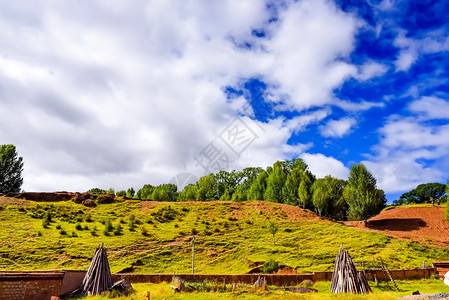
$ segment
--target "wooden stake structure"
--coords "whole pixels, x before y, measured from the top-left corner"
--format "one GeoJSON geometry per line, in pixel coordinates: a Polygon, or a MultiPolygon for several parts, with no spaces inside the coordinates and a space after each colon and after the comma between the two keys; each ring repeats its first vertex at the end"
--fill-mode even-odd
{"type": "Polygon", "coordinates": [[[112,276],[110,270],[106,252],[106,250],[102,245],[97,247],[90,266],[84,278],[81,286],[79,290],[83,296],[92,295],[98,295],[105,291],[108,291],[113,285],[112,276]]]}
{"type": "Polygon", "coordinates": [[[331,292],[336,293],[349,293],[360,294],[373,293],[369,285],[363,272],[358,272],[355,267],[354,263],[348,253],[341,246],[338,254],[336,257],[334,269],[332,276],[331,287],[331,292]]]}

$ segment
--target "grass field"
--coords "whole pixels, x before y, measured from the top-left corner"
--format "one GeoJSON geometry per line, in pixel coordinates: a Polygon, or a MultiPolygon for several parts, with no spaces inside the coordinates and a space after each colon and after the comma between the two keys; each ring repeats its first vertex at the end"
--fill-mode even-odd
{"type": "MultiPolygon", "coordinates": [[[[318,299],[365,299],[369,300],[380,299],[395,299],[407,295],[411,295],[414,291],[418,291],[422,294],[427,293],[434,294],[442,292],[449,293],[449,286],[444,285],[443,281],[438,279],[425,279],[427,280],[404,281],[397,281],[400,292],[390,290],[385,282],[381,282],[378,286],[373,282],[368,282],[373,290],[373,294],[363,295],[341,294],[334,294],[329,292],[330,282],[319,282],[311,287],[318,290],[318,293],[298,294],[279,290],[257,291],[251,287],[247,287],[243,289],[238,289],[234,292],[222,293],[214,292],[174,293],[168,284],[133,284],[135,293],[127,297],[120,297],[114,299],[122,299],[131,300],[144,299],[143,295],[145,291],[149,291],[152,299],[184,299],[182,300],[199,299],[318,299]]],[[[86,297],[85,300],[98,300],[108,298],[106,297],[97,296],[95,297],[86,297]]]]}
{"type": "Polygon", "coordinates": [[[244,274],[272,258],[282,265],[290,266],[298,272],[305,272],[330,270],[341,243],[357,263],[363,259],[369,269],[374,259],[378,262],[381,257],[391,269],[420,267],[423,263],[430,265],[434,260],[449,260],[448,250],[425,246],[412,241],[400,240],[380,234],[361,231],[346,227],[342,224],[314,217],[298,208],[280,204],[261,202],[236,203],[228,202],[159,203],[148,201],[121,201],[111,204],[100,204],[92,209],[70,201],[46,203],[3,198],[0,204],[0,270],[13,270],[87,269],[96,246],[103,243],[107,249],[112,272],[125,271],[143,273],[189,273],[191,269],[191,236],[197,234],[195,246],[195,273],[224,274],[244,274]],[[268,232],[267,223],[274,219],[279,228],[274,246],[272,235],[268,232]],[[49,212],[51,217],[51,222],[45,222],[49,212]],[[112,229],[106,230],[109,222],[112,229]]]}

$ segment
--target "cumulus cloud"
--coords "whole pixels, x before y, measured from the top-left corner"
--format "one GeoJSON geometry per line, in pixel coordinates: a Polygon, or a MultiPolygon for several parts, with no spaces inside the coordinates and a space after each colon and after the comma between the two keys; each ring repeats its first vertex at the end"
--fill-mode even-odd
{"type": "Polygon", "coordinates": [[[300,110],[305,108],[327,104],[332,102],[332,91],[347,79],[357,74],[357,68],[339,58],[348,57],[354,47],[355,40],[354,36],[362,24],[354,16],[341,12],[333,3],[326,1],[299,1],[291,4],[287,10],[281,11],[279,25],[272,27],[272,36],[264,45],[267,52],[276,58],[272,68],[266,75],[267,80],[273,83],[272,91],[286,96],[284,100],[289,107],[300,110]]]}
{"type": "MultiPolygon", "coordinates": [[[[267,92],[279,101],[277,109],[298,110],[301,115],[290,120],[282,117],[263,123],[242,117],[257,132],[257,139],[240,155],[232,158],[229,168],[238,168],[252,164],[266,166],[276,161],[301,155],[311,147],[310,143],[290,145],[288,141],[291,135],[325,119],[331,111],[323,106],[335,103],[333,91],[347,79],[356,76],[367,79],[381,73],[379,65],[362,67],[360,72],[348,59],[355,43],[354,37],[361,25],[354,15],[342,12],[334,3],[327,1],[287,1],[272,11],[264,1],[241,0],[188,2],[138,1],[131,5],[125,1],[97,1],[85,2],[52,2],[38,1],[26,6],[17,2],[0,3],[0,127],[0,142],[15,144],[25,160],[24,189],[40,191],[65,190],[86,190],[94,186],[121,189],[131,186],[138,187],[146,183],[159,184],[179,173],[198,169],[195,157],[213,140],[224,150],[227,146],[220,143],[219,135],[239,114],[248,101],[244,97],[230,104],[223,91],[226,86],[238,86],[250,78],[259,78],[268,84],[267,92]],[[320,107],[313,112],[305,111],[312,107],[320,107]],[[253,32],[264,32],[261,37],[253,32]]],[[[326,158],[331,168],[341,175],[345,168],[332,158],[326,158]]],[[[344,134],[346,130],[340,129],[336,134],[344,134]]],[[[308,157],[312,161],[317,155],[308,157]]]]}
{"type": "Polygon", "coordinates": [[[341,179],[347,179],[349,175],[349,169],[340,161],[332,157],[328,157],[322,154],[313,154],[305,153],[300,156],[306,164],[307,163],[311,172],[319,178],[323,178],[328,175],[332,175],[334,177],[341,179]]]}
{"type": "Polygon", "coordinates": [[[325,137],[331,137],[338,138],[342,137],[350,132],[351,128],[356,124],[356,120],[354,118],[346,117],[348,118],[343,118],[339,120],[330,120],[324,125],[319,127],[321,135],[325,137]]]}
{"type": "MultiPolygon", "coordinates": [[[[441,182],[447,180],[441,171],[427,162],[441,160],[449,155],[449,124],[429,123],[427,118],[420,121],[417,117],[405,117],[397,116],[391,116],[387,123],[380,129],[381,139],[379,144],[375,148],[377,155],[371,156],[364,162],[368,168],[372,171],[379,180],[378,185],[387,192],[399,192],[409,190],[424,182],[441,182]]],[[[411,105],[411,110],[419,113],[423,112],[422,99],[417,101],[415,105],[411,105]]]]}
{"type": "Polygon", "coordinates": [[[424,118],[429,119],[449,119],[449,101],[436,97],[429,97],[426,96],[414,101],[409,104],[409,110],[419,115],[424,118]]]}

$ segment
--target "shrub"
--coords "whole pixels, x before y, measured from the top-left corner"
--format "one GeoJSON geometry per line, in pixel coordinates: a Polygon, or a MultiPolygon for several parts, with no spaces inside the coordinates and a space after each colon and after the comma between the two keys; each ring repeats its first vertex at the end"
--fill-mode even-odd
{"type": "Polygon", "coordinates": [[[89,229],[88,225],[84,225],[83,229],[85,230],[89,230],[89,229]]]}
{"type": "Polygon", "coordinates": [[[105,226],[105,231],[109,232],[113,230],[113,226],[111,221],[108,217],[108,220],[107,218],[104,224],[105,226]]]}
{"type": "Polygon", "coordinates": [[[85,222],[92,222],[93,221],[90,213],[86,213],[84,218],[85,222]]]}
{"type": "Polygon", "coordinates": [[[67,233],[64,229],[60,229],[59,233],[61,234],[59,235],[67,235],[67,233]]]}
{"type": "Polygon", "coordinates": [[[114,230],[114,235],[122,235],[122,227],[120,223],[118,223],[114,230]]]}
{"type": "Polygon", "coordinates": [[[148,230],[144,227],[142,227],[141,230],[141,234],[144,236],[148,236],[148,230]]]}
{"type": "Polygon", "coordinates": [[[44,228],[49,228],[47,227],[51,224],[50,223],[47,219],[43,219],[42,222],[43,229],[44,228]]]}
{"type": "Polygon", "coordinates": [[[136,227],[135,222],[136,221],[133,221],[129,223],[129,231],[135,231],[135,225],[136,227]]]}
{"type": "Polygon", "coordinates": [[[72,231],[72,232],[71,236],[74,237],[78,237],[78,236],[75,231],[72,231]]]}
{"type": "Polygon", "coordinates": [[[97,228],[94,224],[94,226],[91,231],[91,235],[93,236],[97,236],[97,228]]]}
{"type": "Polygon", "coordinates": [[[197,229],[196,229],[194,226],[191,230],[192,235],[197,235],[198,233],[197,229]]]}
{"type": "Polygon", "coordinates": [[[175,219],[178,214],[178,212],[170,206],[164,206],[158,208],[157,211],[151,213],[151,214],[158,222],[163,223],[171,221],[175,219]]]}
{"type": "Polygon", "coordinates": [[[61,229],[61,225],[59,224],[57,224],[56,227],[56,229],[59,229],[57,230],[61,229]]]}
{"type": "Polygon", "coordinates": [[[108,230],[106,229],[108,228],[104,228],[103,233],[104,236],[109,236],[110,234],[108,230]]]}
{"type": "Polygon", "coordinates": [[[83,230],[82,225],[79,223],[77,223],[75,227],[76,230],[83,230]]]}
{"type": "Polygon", "coordinates": [[[268,262],[265,262],[262,268],[262,272],[266,274],[269,274],[277,272],[279,270],[279,266],[278,262],[277,262],[272,258],[270,258],[268,262]]]}

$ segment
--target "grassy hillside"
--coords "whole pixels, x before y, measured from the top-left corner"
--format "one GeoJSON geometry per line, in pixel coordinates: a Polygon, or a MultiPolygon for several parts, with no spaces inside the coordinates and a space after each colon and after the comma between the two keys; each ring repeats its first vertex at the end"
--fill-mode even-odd
{"type": "Polygon", "coordinates": [[[197,234],[195,246],[195,269],[197,273],[245,273],[273,258],[282,265],[290,266],[298,272],[322,271],[331,269],[341,243],[357,262],[364,260],[369,268],[372,263],[373,255],[378,262],[381,257],[390,268],[413,268],[439,260],[449,260],[448,250],[428,247],[409,241],[403,241],[380,234],[361,231],[346,227],[342,224],[320,219],[313,214],[288,205],[255,201],[246,203],[224,202],[163,203],[133,200],[121,201],[111,204],[100,204],[92,209],[69,201],[44,203],[0,197],[0,270],[74,269],[86,269],[97,245],[103,242],[108,251],[112,272],[127,271],[137,272],[186,273],[191,272],[191,234],[197,234]],[[267,227],[269,220],[275,220],[279,227],[275,245],[267,227]],[[110,233],[104,233],[109,218],[114,228],[110,233]],[[51,216],[51,222],[44,228],[47,211],[51,216]],[[119,223],[122,229],[113,234],[119,223]]]}

